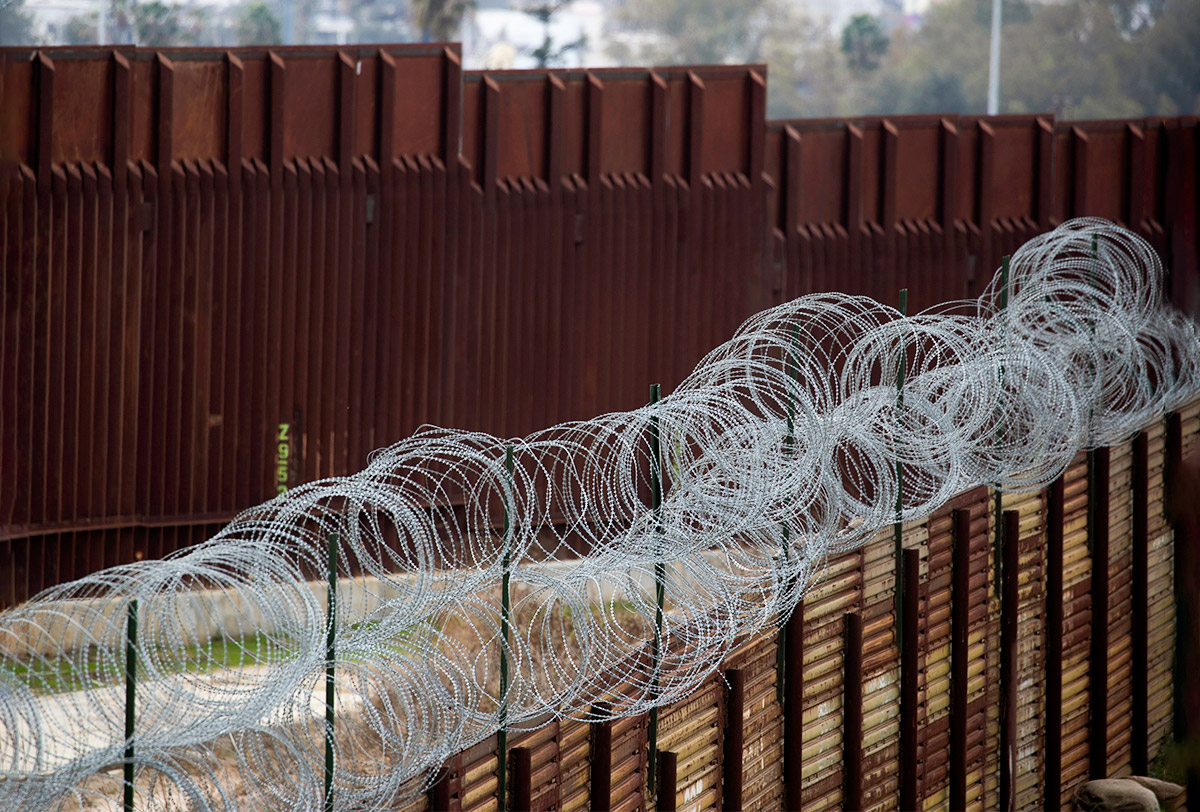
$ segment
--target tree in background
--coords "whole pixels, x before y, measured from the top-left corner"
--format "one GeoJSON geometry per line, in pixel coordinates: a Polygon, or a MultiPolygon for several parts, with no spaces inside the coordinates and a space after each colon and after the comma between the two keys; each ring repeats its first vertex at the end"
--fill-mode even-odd
{"type": "Polygon", "coordinates": [[[850,67],[855,73],[863,74],[876,70],[880,64],[880,60],[888,50],[889,40],[878,19],[868,14],[858,14],[851,18],[843,30],[841,41],[841,50],[846,55],[850,67]]]}
{"type": "Polygon", "coordinates": [[[238,45],[272,45],[281,43],[281,25],[279,20],[272,12],[269,6],[260,0],[241,7],[235,28],[238,45]]]}
{"type": "MultiPolygon", "coordinates": [[[[921,113],[981,114],[985,111],[991,4],[972,0],[951,0],[933,5],[922,19],[854,17],[840,35],[796,12],[795,5],[781,0],[627,0],[617,16],[624,29],[609,54],[623,64],[668,64],[765,62],[769,65],[768,112],[773,118],[921,113]]],[[[1004,1],[1001,84],[1001,113],[1050,113],[1065,119],[1200,114],[1200,0],[1065,0],[1061,2],[1004,1]]]]}
{"type": "Polygon", "coordinates": [[[474,7],[474,0],[411,0],[410,9],[414,26],[422,35],[423,40],[429,42],[446,42],[456,39],[465,13],[474,7]]]}
{"type": "Polygon", "coordinates": [[[518,7],[520,11],[535,18],[543,25],[544,34],[543,43],[530,52],[539,68],[555,67],[563,64],[563,58],[570,52],[584,48],[586,44],[586,37],[582,35],[577,39],[561,46],[556,47],[552,37],[550,27],[553,15],[567,5],[568,0],[535,0],[518,7]]]}
{"type": "Polygon", "coordinates": [[[1146,5],[1155,12],[1151,26],[1139,32],[1139,44],[1135,58],[1138,69],[1132,80],[1137,98],[1147,113],[1159,115],[1200,115],[1200,5],[1195,0],[1154,0],[1146,5]]]}

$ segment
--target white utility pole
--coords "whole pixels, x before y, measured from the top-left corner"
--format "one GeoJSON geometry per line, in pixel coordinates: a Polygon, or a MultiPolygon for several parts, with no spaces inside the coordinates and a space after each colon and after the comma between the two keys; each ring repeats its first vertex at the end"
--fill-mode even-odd
{"type": "Polygon", "coordinates": [[[1002,23],[1001,0],[993,0],[992,13],[990,52],[988,82],[987,115],[994,115],[998,114],[999,100],[1000,44],[1000,34],[1002,23]]]}

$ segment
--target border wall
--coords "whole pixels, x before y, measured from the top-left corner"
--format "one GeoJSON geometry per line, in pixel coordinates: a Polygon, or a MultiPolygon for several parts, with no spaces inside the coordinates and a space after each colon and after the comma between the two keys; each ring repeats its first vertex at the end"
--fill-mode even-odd
{"type": "Polygon", "coordinates": [[[557,422],[640,405],[651,381],[670,389],[752,312],[803,293],[836,289],[892,302],[908,286],[911,310],[976,294],[1004,253],[1067,217],[1095,213],[1122,222],[1150,239],[1173,272],[1171,296],[1194,314],[1200,311],[1197,253],[1197,118],[1058,123],[1047,117],[922,117],[766,122],[763,66],[480,73],[462,71],[457,46],[406,45],[348,49],[300,47],[272,50],[0,49],[0,427],[0,607],[106,566],[163,555],[206,538],[236,513],[298,483],[359,470],[371,450],[395,442],[426,422],[515,436],[557,422]]]}
{"type": "MultiPolygon", "coordinates": [[[[787,626],[782,663],[774,636],[746,641],[694,695],[661,709],[657,747],[675,767],[675,783],[650,786],[648,715],[604,723],[555,721],[535,732],[510,734],[508,799],[521,799],[511,809],[576,811],[670,809],[691,812],[726,810],[1038,810],[1070,808],[1074,789],[1089,778],[1147,774],[1160,749],[1173,739],[1174,671],[1176,616],[1176,536],[1165,514],[1167,479],[1185,461],[1200,462],[1200,402],[1144,430],[1124,445],[1082,455],[1046,491],[1002,497],[999,545],[994,495],[983,487],[961,495],[926,520],[905,525],[899,573],[890,528],[863,547],[830,560],[819,586],[807,594],[787,626]]],[[[451,758],[437,787],[403,811],[488,812],[497,808],[497,740],[495,736],[451,758]]]]}

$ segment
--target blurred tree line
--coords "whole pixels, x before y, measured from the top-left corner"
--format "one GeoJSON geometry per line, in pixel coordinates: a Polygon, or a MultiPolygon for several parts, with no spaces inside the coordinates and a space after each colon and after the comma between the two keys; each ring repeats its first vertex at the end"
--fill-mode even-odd
{"type": "MultiPolygon", "coordinates": [[[[625,64],[670,64],[766,62],[769,69],[769,115],[774,118],[920,113],[983,113],[986,103],[991,6],[990,0],[950,0],[933,5],[919,22],[896,16],[857,15],[839,32],[804,16],[791,0],[627,0],[619,14],[624,30],[644,32],[633,48],[618,36],[612,55],[625,64]]],[[[1048,112],[1064,119],[1200,114],[1200,0],[1068,0],[1061,2],[1004,1],[1000,81],[1002,113],[1048,112]]]]}

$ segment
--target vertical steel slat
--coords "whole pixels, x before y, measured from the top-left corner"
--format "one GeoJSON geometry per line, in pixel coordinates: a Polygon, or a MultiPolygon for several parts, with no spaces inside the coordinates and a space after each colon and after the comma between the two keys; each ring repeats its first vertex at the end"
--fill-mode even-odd
{"type": "Polygon", "coordinates": [[[920,549],[911,548],[902,550],[900,601],[900,692],[899,767],[899,798],[901,810],[919,809],[918,738],[918,711],[919,651],[921,644],[919,636],[920,623],[919,612],[920,590],[920,549]]]}
{"type": "Polygon", "coordinates": [[[968,679],[970,592],[971,516],[969,508],[954,508],[952,512],[952,602],[951,681],[949,798],[951,810],[966,810],[968,703],[969,688],[968,679]]]}
{"type": "Polygon", "coordinates": [[[1146,431],[1140,431],[1133,441],[1131,481],[1132,499],[1131,533],[1132,581],[1132,617],[1130,646],[1132,656],[1131,725],[1131,769],[1135,775],[1147,775],[1149,771],[1149,610],[1149,472],[1148,435],[1146,431]]]}
{"type": "Polygon", "coordinates": [[[678,784],[677,774],[678,768],[678,754],[675,752],[659,750],[657,754],[659,768],[657,802],[656,807],[656,812],[675,812],[678,808],[677,802],[678,784]]]}
{"type": "Polygon", "coordinates": [[[198,175],[200,212],[197,227],[197,236],[199,244],[196,302],[195,351],[195,373],[196,409],[189,428],[192,434],[191,452],[197,464],[192,476],[188,513],[216,513],[217,507],[213,498],[214,460],[219,454],[214,452],[211,436],[219,434],[219,404],[216,393],[220,391],[222,372],[216,355],[220,347],[220,322],[223,316],[220,298],[222,293],[223,267],[217,260],[221,230],[216,223],[220,217],[212,161],[205,160],[194,164],[198,175]]]}
{"type": "Polygon", "coordinates": [[[1045,666],[1045,694],[1044,767],[1045,785],[1043,803],[1048,810],[1058,809],[1061,803],[1062,745],[1063,581],[1064,513],[1064,479],[1061,475],[1047,488],[1045,523],[1046,545],[1046,607],[1044,640],[1046,645],[1045,666]]]}
{"type": "Polygon", "coordinates": [[[532,750],[527,747],[515,747],[511,749],[512,777],[512,800],[511,809],[515,812],[532,812],[532,769],[531,762],[532,750]]]}
{"type": "Polygon", "coordinates": [[[1000,808],[1008,812],[1016,809],[1017,735],[1018,692],[1017,679],[1017,630],[1019,611],[1018,599],[1020,520],[1018,510],[1004,510],[1002,517],[1004,530],[1001,554],[1001,574],[1000,707],[1001,770],[1000,785],[1000,808]]]}
{"type": "Polygon", "coordinates": [[[804,602],[801,598],[787,623],[785,673],[784,718],[784,801],[786,809],[800,809],[802,801],[803,727],[803,696],[804,687],[803,666],[804,602]]]}
{"type": "Polygon", "coordinates": [[[842,768],[843,774],[843,807],[846,812],[860,812],[863,808],[863,767],[862,763],[863,713],[863,627],[861,615],[855,612],[844,614],[843,730],[842,768]]]}
{"type": "Polygon", "coordinates": [[[590,809],[594,812],[608,812],[612,802],[612,723],[608,718],[611,714],[611,707],[606,703],[597,703],[593,710],[593,715],[603,720],[590,723],[591,755],[590,786],[590,809]]]}
{"type": "Polygon", "coordinates": [[[731,812],[741,812],[743,800],[744,770],[744,724],[745,702],[745,672],[741,669],[726,669],[725,676],[727,685],[722,772],[722,792],[723,802],[722,809],[731,812]]]}
{"type": "Polygon", "coordinates": [[[1108,694],[1109,561],[1110,463],[1109,448],[1103,447],[1090,452],[1088,495],[1089,520],[1088,525],[1092,557],[1092,579],[1090,591],[1092,601],[1091,646],[1089,657],[1089,774],[1092,779],[1105,778],[1107,771],[1108,694]]]}
{"type": "MultiPolygon", "coordinates": [[[[120,409],[118,399],[121,385],[120,362],[120,281],[125,265],[115,251],[124,226],[116,214],[112,172],[101,164],[96,165],[96,320],[94,336],[98,359],[93,386],[97,403],[96,408],[94,460],[89,474],[93,480],[89,516],[120,516],[116,487],[120,481],[118,445],[120,441],[120,409]]],[[[109,545],[109,534],[104,534],[102,543],[93,546],[90,571],[94,572],[116,563],[114,552],[109,545]]]]}

